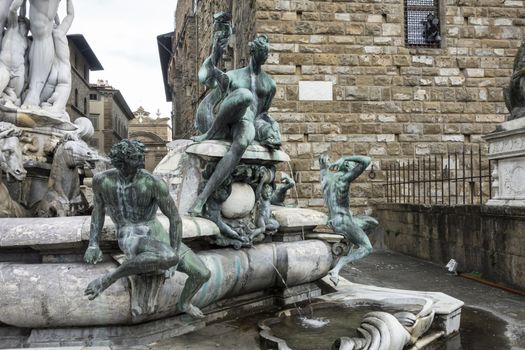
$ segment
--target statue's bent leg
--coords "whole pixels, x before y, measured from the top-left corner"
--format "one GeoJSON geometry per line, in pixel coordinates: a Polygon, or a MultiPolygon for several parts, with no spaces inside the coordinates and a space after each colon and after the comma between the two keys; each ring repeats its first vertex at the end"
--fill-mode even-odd
{"type": "Polygon", "coordinates": [[[0,63],[0,94],[4,91],[9,84],[10,80],[10,74],[8,70],[4,65],[0,63]]]}
{"type": "Polygon", "coordinates": [[[196,141],[212,140],[217,133],[226,128],[239,122],[242,118],[253,101],[253,95],[251,91],[243,87],[232,92],[224,99],[220,105],[219,110],[209,130],[202,135],[192,138],[196,141]]]}
{"type": "Polygon", "coordinates": [[[178,309],[183,312],[187,313],[194,317],[199,318],[205,317],[202,311],[191,303],[192,299],[205,282],[206,283],[209,279],[211,274],[209,270],[195,253],[188,248],[183,245],[181,247],[189,249],[185,252],[184,253],[176,270],[186,273],[188,276],[178,302],[178,309]]]}
{"type": "Polygon", "coordinates": [[[39,106],[41,94],[48,76],[51,70],[54,56],[54,47],[51,35],[47,37],[33,40],[30,51],[30,63],[31,61],[29,76],[29,89],[23,103],[24,106],[39,106]]]}
{"type": "Polygon", "coordinates": [[[179,261],[178,257],[170,246],[165,243],[153,239],[149,237],[139,237],[136,243],[136,255],[129,258],[116,269],[96,279],[89,284],[85,291],[85,295],[88,295],[90,301],[94,299],[112,284],[120,278],[138,274],[154,272],[160,270],[167,270],[173,266],[177,265],[179,261]]]}
{"type": "Polygon", "coordinates": [[[336,230],[336,233],[341,233],[345,236],[349,243],[356,245],[357,248],[349,251],[349,253],[345,256],[340,257],[335,267],[329,272],[330,279],[336,286],[338,283],[340,270],[349,263],[362,258],[370,254],[373,248],[367,234],[356,224],[353,221],[350,225],[346,225],[341,228],[344,232],[337,232],[340,230],[336,230]]]}
{"type": "MultiPolygon", "coordinates": [[[[203,216],[203,209],[208,199],[212,194],[231,174],[240,161],[247,147],[253,142],[255,135],[255,130],[252,120],[242,118],[233,128],[234,130],[232,143],[230,149],[218,163],[213,173],[203,190],[199,195],[189,211],[192,216],[203,216]]],[[[252,113],[249,109],[245,113],[252,113]]]]}

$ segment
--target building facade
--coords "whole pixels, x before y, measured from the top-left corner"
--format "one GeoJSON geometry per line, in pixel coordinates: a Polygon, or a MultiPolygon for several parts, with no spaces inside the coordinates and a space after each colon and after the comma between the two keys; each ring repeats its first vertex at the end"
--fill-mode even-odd
{"type": "Polygon", "coordinates": [[[523,1],[379,0],[372,2],[357,1],[283,0],[205,1],[178,0],[170,80],[173,95],[175,136],[186,138],[194,134],[193,117],[195,109],[205,92],[197,80],[197,70],[210,51],[212,14],[219,11],[232,11],[235,33],[230,43],[233,52],[232,69],[247,64],[247,43],[258,34],[268,34],[270,42],[270,53],[265,69],[278,84],[270,113],[280,123],[284,149],[292,158],[290,166],[297,181],[298,202],[302,206],[321,208],[323,204],[319,182],[319,154],[327,153],[334,159],[346,154],[366,154],[373,158],[373,176],[364,175],[352,186],[352,203],[356,206],[367,206],[371,198],[384,197],[385,167],[390,162],[407,160],[419,156],[459,151],[472,146],[486,153],[486,145],[481,137],[494,130],[496,124],[504,121],[507,113],[502,92],[511,77],[514,58],[524,36],[525,12],[523,1]]]}
{"type": "Polygon", "coordinates": [[[162,160],[167,153],[167,149],[166,144],[171,140],[172,132],[169,117],[161,117],[159,112],[156,118],[150,117],[150,113],[139,107],[134,113],[135,118],[129,122],[128,137],[141,142],[145,145],[145,169],[152,172],[160,161],[162,160]]]}
{"type": "Polygon", "coordinates": [[[93,147],[108,155],[112,145],[127,137],[128,139],[128,124],[134,117],[132,112],[121,93],[118,89],[113,88],[107,81],[100,80],[95,84],[91,84],[89,96],[89,118],[94,126],[95,134],[90,142],[93,147]]]}
{"type": "Polygon", "coordinates": [[[72,83],[70,95],[66,107],[66,109],[72,121],[80,117],[89,117],[90,113],[90,107],[89,100],[90,88],[89,77],[90,71],[99,71],[104,69],[98,59],[90,47],[83,35],[79,34],[67,35],[69,45],[72,83]]]}

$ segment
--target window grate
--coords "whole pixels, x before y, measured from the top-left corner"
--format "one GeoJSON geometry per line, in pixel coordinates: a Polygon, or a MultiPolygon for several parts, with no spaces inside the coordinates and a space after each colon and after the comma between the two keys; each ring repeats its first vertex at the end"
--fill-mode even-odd
{"type": "Polygon", "coordinates": [[[439,0],[405,0],[405,42],[407,46],[418,47],[424,47],[439,48],[441,45],[440,22],[439,17],[439,0]]]}

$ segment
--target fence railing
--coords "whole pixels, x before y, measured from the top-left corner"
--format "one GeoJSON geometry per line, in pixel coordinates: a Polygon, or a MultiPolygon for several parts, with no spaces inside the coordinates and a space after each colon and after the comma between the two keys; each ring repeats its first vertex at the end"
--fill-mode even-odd
{"type": "Polygon", "coordinates": [[[412,160],[391,162],[387,164],[386,175],[386,194],[387,202],[394,203],[433,204],[455,205],[460,204],[484,204],[486,200],[492,198],[491,183],[491,162],[482,154],[481,146],[464,146],[461,151],[449,152],[442,154],[438,154],[422,156],[412,160]]]}

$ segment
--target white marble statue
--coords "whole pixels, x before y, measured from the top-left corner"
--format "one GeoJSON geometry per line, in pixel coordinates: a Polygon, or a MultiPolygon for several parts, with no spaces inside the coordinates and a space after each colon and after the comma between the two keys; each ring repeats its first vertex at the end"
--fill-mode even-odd
{"type": "Polygon", "coordinates": [[[67,33],[71,26],[74,18],[74,10],[72,0],[67,0],[67,15],[60,24],[57,15],[55,27],[52,32],[55,51],[55,56],[50,74],[41,95],[42,108],[55,114],[60,114],[65,113],[66,106],[71,90],[71,71],[69,55],[69,49],[67,37],[67,33]]]}
{"type": "Polygon", "coordinates": [[[6,24],[10,6],[13,1],[14,0],[0,0],[0,42],[1,42],[3,35],[3,30],[6,24]]]}
{"type": "Polygon", "coordinates": [[[3,28],[5,21],[7,29],[2,32],[4,37],[1,43],[0,56],[0,120],[7,121],[13,120],[11,114],[19,108],[26,110],[36,118],[46,120],[45,124],[56,122],[69,123],[69,117],[66,111],[66,106],[71,90],[71,70],[67,34],[72,24],[74,17],[73,0],[67,0],[66,9],[67,14],[60,23],[58,11],[61,0],[5,0],[0,0],[0,27],[3,28]],[[29,20],[25,17],[27,1],[29,2],[29,20]],[[27,38],[30,29],[32,39],[31,43],[27,38]]]}
{"type": "Polygon", "coordinates": [[[29,87],[23,103],[23,107],[28,108],[39,108],[40,96],[44,87],[51,70],[55,56],[55,48],[53,42],[53,37],[54,19],[57,13],[60,0],[29,0],[30,4],[30,8],[29,15],[33,40],[29,54],[30,69],[29,70],[29,87]]]}
{"type": "Polygon", "coordinates": [[[25,14],[25,0],[14,0],[10,5],[7,23],[7,28],[1,44],[0,57],[0,92],[3,92],[2,99],[5,105],[15,105],[19,106],[21,102],[21,95],[24,87],[26,71],[25,59],[25,55],[27,48],[27,37],[29,24],[25,14]],[[20,8],[20,16],[17,15],[20,8]]]}

